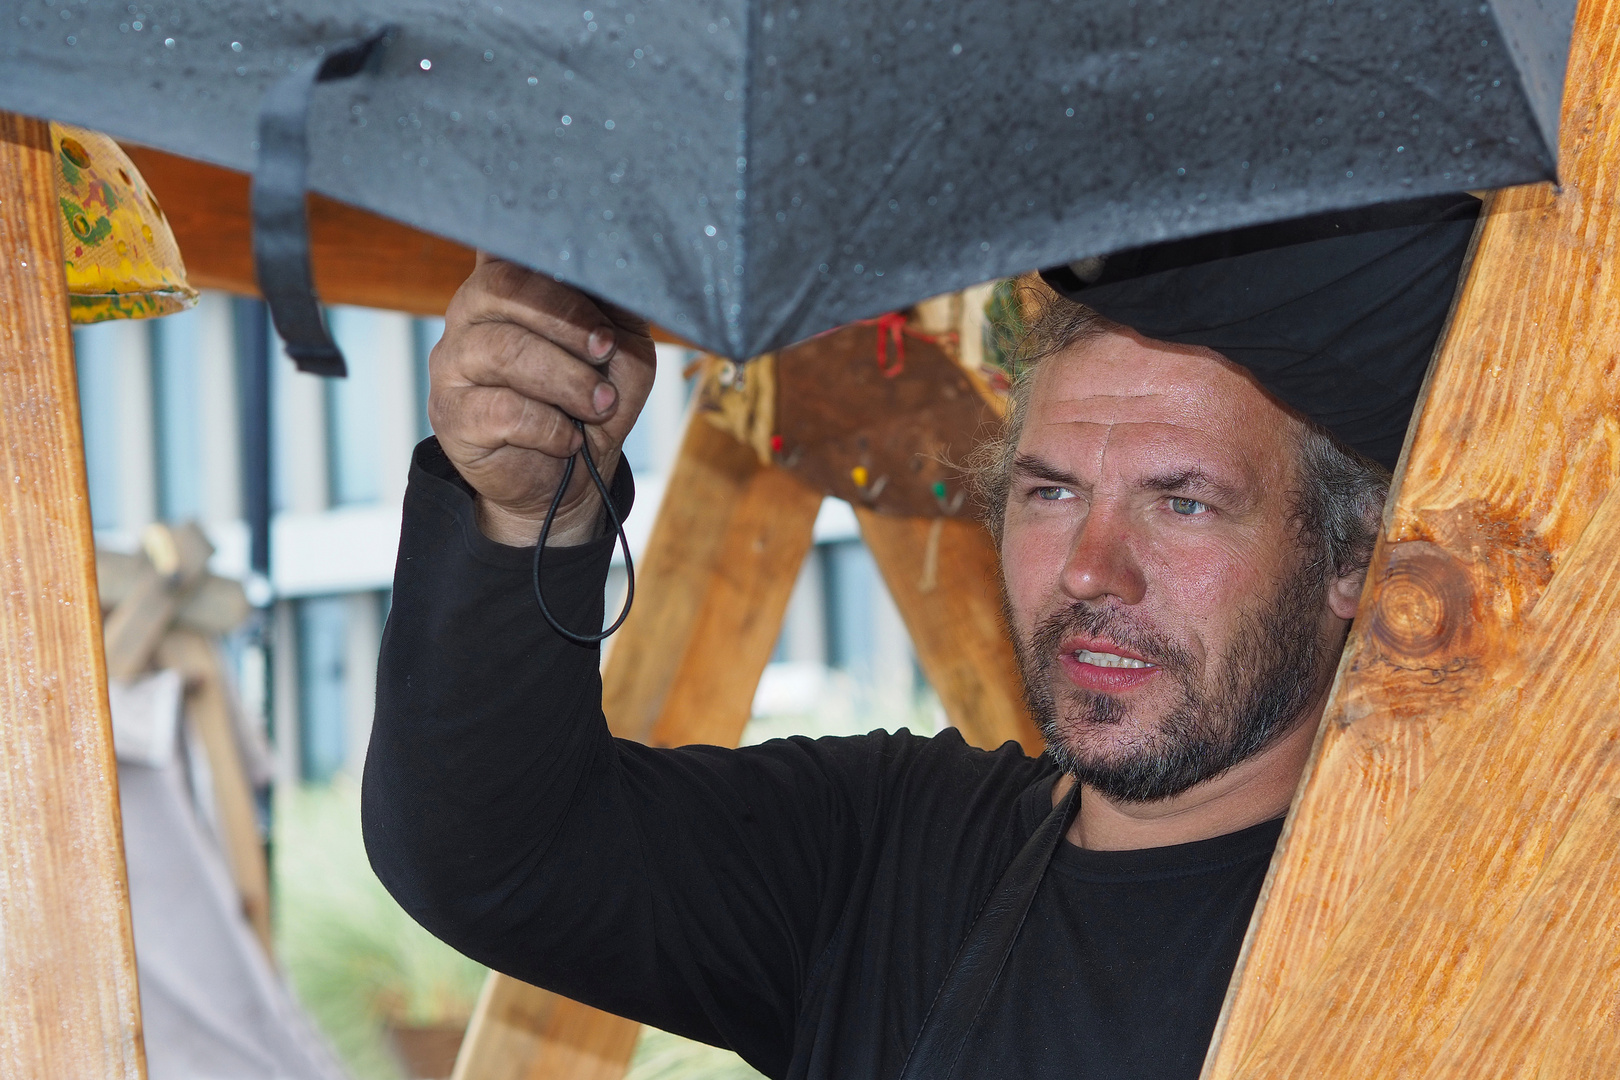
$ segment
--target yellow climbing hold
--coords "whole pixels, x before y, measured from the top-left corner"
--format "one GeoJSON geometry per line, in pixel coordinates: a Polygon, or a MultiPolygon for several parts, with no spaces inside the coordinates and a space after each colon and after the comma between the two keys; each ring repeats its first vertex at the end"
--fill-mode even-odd
{"type": "Polygon", "coordinates": [[[196,303],[197,291],[188,283],[177,243],[162,210],[132,162],[110,137],[96,132],[52,122],[51,129],[54,147],[67,283],[73,323],[91,323],[110,319],[151,317],[180,311],[196,303]]]}
{"type": "Polygon", "coordinates": [[[864,488],[867,484],[869,477],[868,469],[864,466],[857,465],[852,470],[851,475],[856,486],[864,488]]]}

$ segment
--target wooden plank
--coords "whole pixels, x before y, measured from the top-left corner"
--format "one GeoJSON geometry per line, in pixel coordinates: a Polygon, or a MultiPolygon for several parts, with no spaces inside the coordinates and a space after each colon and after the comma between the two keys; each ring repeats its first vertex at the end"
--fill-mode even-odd
{"type": "Polygon", "coordinates": [[[1033,756],[1045,748],[1025,703],[1017,662],[1001,613],[998,556],[988,532],[973,520],[904,518],[856,508],[861,531],[910,633],[919,661],[953,725],[974,745],[992,749],[1012,739],[1033,756]]]}
{"type": "Polygon", "coordinates": [[[270,893],[267,862],[251,784],[238,743],[233,711],[226,693],[226,678],[215,643],[193,630],[171,630],[157,647],[156,659],[161,666],[178,670],[186,680],[185,711],[192,729],[202,743],[208,762],[225,860],[246,917],[269,957],[275,956],[270,919],[270,893]]]}
{"type": "MultiPolygon", "coordinates": [[[[183,599],[174,615],[174,625],[208,635],[222,636],[238,628],[253,612],[240,581],[206,574],[196,585],[193,591],[183,599]]],[[[145,556],[97,548],[96,559],[98,590],[104,615],[117,607],[141,582],[150,566],[145,556]]]]}
{"type": "Polygon", "coordinates": [[[104,632],[107,669],[113,679],[133,679],[146,670],[154,651],[168,630],[180,607],[203,578],[213,548],[198,525],[193,522],[175,528],[159,523],[149,527],[146,537],[147,557],[135,583],[107,618],[104,632]]]}
{"type": "Polygon", "coordinates": [[[1514,189],[1492,197],[1472,265],[1433,371],[1322,730],[1238,967],[1205,1075],[1217,1080],[1334,1074],[1353,1060],[1358,1074],[1445,1077],[1515,1075],[1535,1059],[1573,1076],[1617,1054],[1612,993],[1587,1031],[1593,1042],[1569,1042],[1572,1019],[1535,1026],[1536,1008],[1503,995],[1557,997],[1568,985],[1610,986],[1612,953],[1569,945],[1572,922],[1558,922],[1558,866],[1606,858],[1592,831],[1572,826],[1577,809],[1619,792],[1620,691],[1614,659],[1620,652],[1620,370],[1620,282],[1610,269],[1620,236],[1620,15],[1615,0],[1587,0],[1579,8],[1562,121],[1561,186],[1514,189]],[[1546,916],[1548,943],[1568,964],[1525,983],[1512,976],[1525,950],[1523,919],[1546,916]],[[1519,1026],[1487,1033],[1496,1021],[1519,1026]]]}
{"type": "MultiPolygon", "coordinates": [[[[311,195],[309,209],[312,266],[317,290],[323,301],[404,311],[421,315],[442,315],[451,297],[474,268],[474,252],[467,247],[319,195],[311,195]]],[[[122,145],[159,200],[178,241],[190,281],[198,287],[219,289],[243,295],[258,295],[251,248],[250,178],[248,174],[136,145],[122,145]]]]}
{"type": "MultiPolygon", "coordinates": [[[[324,196],[312,193],[308,205],[312,268],[317,292],[324,303],[357,305],[441,317],[453,295],[475,266],[472,248],[324,196]]],[[[161,203],[180,248],[191,284],[248,296],[259,296],[251,249],[250,177],[245,173],[129,143],[121,144],[161,203]]],[[[660,341],[685,345],[683,340],[655,326],[653,336],[660,341]]]]}
{"type": "MultiPolygon", "coordinates": [[[[776,640],[798,570],[809,548],[821,496],[782,470],[761,464],[756,453],[694,412],[638,571],[638,603],[612,643],[604,665],[604,708],[614,734],[659,745],[702,743],[735,745],[748,718],[753,695],[776,640]]],[[[455,1080],[617,1080],[627,1068],[639,1034],[638,1024],[493,973],[476,1008],[455,1072],[455,1080]]]]}
{"type": "Polygon", "coordinates": [[[94,553],[49,133],[44,123],[0,112],[0,537],[0,837],[0,1076],[139,1080],[146,1075],[94,564],[94,553]]]}

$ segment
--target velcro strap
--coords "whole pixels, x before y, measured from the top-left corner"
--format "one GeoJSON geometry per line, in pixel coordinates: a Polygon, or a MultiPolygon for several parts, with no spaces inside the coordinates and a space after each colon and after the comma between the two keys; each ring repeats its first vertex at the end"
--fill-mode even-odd
{"type": "Polygon", "coordinates": [[[252,182],[253,251],[258,282],[277,331],[300,371],[331,377],[346,377],[346,364],[326,325],[313,285],[306,204],[308,152],[307,121],[314,84],[356,76],[390,35],[387,27],[362,40],[347,42],[327,51],[321,59],[281,78],[266,94],[261,107],[258,129],[259,145],[257,163],[252,182]]]}

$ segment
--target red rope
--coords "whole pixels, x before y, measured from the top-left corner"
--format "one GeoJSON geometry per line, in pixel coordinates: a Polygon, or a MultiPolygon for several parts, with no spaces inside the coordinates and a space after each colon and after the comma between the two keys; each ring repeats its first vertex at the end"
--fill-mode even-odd
{"type": "Polygon", "coordinates": [[[877,367],[886,378],[895,378],[904,371],[906,319],[904,314],[897,312],[891,312],[880,316],[874,321],[877,329],[876,352],[877,367]],[[892,339],[895,349],[895,357],[892,367],[888,362],[888,345],[892,339]]]}

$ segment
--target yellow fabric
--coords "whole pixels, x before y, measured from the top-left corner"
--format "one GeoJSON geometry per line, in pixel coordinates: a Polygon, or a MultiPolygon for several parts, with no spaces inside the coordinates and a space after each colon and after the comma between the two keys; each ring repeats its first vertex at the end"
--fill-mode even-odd
{"type": "Polygon", "coordinates": [[[188,284],[179,248],[160,206],[131,161],[111,138],[96,132],[53,122],[51,126],[71,316],[74,323],[91,323],[110,319],[151,317],[180,311],[195,304],[198,292],[188,284]]]}

